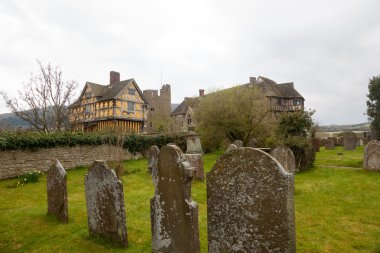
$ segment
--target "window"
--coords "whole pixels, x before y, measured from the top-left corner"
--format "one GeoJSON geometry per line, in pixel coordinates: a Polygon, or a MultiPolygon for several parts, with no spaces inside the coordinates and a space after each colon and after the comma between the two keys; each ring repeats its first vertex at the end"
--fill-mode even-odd
{"type": "Polygon", "coordinates": [[[192,122],[191,117],[190,118],[189,116],[187,121],[189,122],[187,122],[189,126],[192,122]]]}
{"type": "Polygon", "coordinates": [[[86,105],[85,108],[85,113],[90,113],[91,109],[91,106],[90,105],[86,105]]]}
{"type": "Polygon", "coordinates": [[[153,127],[153,125],[151,121],[150,123],[150,127],[153,127]]]}
{"type": "Polygon", "coordinates": [[[154,110],[153,106],[151,109],[150,107],[151,111],[155,111],[154,110]]]}
{"type": "Polygon", "coordinates": [[[133,95],[135,95],[135,90],[133,89],[129,89],[128,87],[128,94],[133,95]]]}
{"type": "Polygon", "coordinates": [[[128,111],[130,112],[134,112],[135,110],[135,103],[133,102],[127,102],[128,107],[128,111]]]}

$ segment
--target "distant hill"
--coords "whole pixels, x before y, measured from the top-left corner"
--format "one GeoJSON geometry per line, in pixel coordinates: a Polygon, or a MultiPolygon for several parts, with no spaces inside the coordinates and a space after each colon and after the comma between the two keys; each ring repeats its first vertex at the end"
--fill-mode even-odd
{"type": "Polygon", "coordinates": [[[362,124],[344,125],[333,125],[319,126],[318,132],[332,132],[351,131],[370,131],[370,124],[368,123],[360,123],[362,124]]]}
{"type": "Polygon", "coordinates": [[[12,113],[3,113],[5,114],[0,114],[0,125],[5,126],[8,128],[14,129],[15,128],[30,128],[31,126],[29,123],[23,120],[22,120],[12,113]]]}

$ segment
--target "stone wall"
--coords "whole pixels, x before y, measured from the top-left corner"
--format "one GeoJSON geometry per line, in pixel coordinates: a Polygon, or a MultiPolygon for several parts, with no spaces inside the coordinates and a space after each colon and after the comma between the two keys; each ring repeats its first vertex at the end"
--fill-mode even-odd
{"type": "MultiPolygon", "coordinates": [[[[93,146],[87,145],[71,147],[58,147],[46,149],[38,149],[37,151],[21,150],[0,151],[0,179],[16,177],[24,172],[35,170],[46,171],[57,158],[65,169],[71,169],[77,166],[83,166],[90,165],[95,160],[115,160],[116,148],[105,144],[106,145],[93,146]]],[[[137,159],[143,156],[139,153],[133,154],[124,149],[124,159],[127,160],[137,159]]]]}

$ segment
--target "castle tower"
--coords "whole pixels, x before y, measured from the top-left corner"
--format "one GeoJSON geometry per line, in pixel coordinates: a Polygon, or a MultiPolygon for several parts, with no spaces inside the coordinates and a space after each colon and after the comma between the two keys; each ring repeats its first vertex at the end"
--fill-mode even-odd
{"type": "Polygon", "coordinates": [[[148,101],[148,106],[147,110],[148,110],[146,127],[146,131],[149,133],[156,132],[165,131],[169,129],[171,110],[171,88],[169,84],[166,84],[161,87],[159,94],[157,90],[144,90],[143,93],[145,97],[148,101]]]}

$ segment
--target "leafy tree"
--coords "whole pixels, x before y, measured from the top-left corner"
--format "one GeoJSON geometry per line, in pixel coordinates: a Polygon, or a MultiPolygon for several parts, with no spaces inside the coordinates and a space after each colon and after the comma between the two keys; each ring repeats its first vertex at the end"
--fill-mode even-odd
{"type": "Polygon", "coordinates": [[[232,142],[237,139],[241,140],[247,144],[251,138],[255,138],[259,143],[263,143],[268,136],[274,131],[274,125],[273,123],[275,119],[272,114],[268,111],[266,98],[255,86],[249,87],[234,87],[229,89],[216,91],[200,98],[198,106],[196,107],[194,116],[197,123],[197,131],[202,135],[202,144],[206,150],[210,150],[214,148],[218,148],[225,140],[232,142]]]}
{"type": "Polygon", "coordinates": [[[18,98],[11,98],[4,92],[0,92],[0,94],[5,101],[7,106],[17,117],[30,123],[37,131],[46,133],[52,130],[56,130],[60,131],[68,126],[68,111],[67,107],[70,103],[78,84],[76,81],[64,81],[62,78],[62,70],[57,66],[52,66],[50,63],[45,66],[39,61],[37,61],[39,68],[39,74],[32,74],[28,82],[24,84],[24,88],[18,91],[18,98]]]}
{"type": "Polygon", "coordinates": [[[301,112],[287,113],[280,116],[278,126],[276,132],[276,139],[275,144],[280,145],[284,145],[290,148],[295,156],[296,160],[296,166],[300,171],[305,170],[309,168],[313,165],[315,158],[315,152],[312,145],[310,140],[307,136],[309,132],[313,130],[314,124],[312,119],[312,115],[316,112],[314,111],[303,111],[301,112]]]}
{"type": "Polygon", "coordinates": [[[373,78],[369,80],[369,84],[368,87],[369,93],[367,94],[368,100],[366,101],[367,105],[367,111],[368,119],[369,119],[371,123],[371,127],[375,135],[376,139],[380,140],[380,76],[374,76],[373,78]]]}

